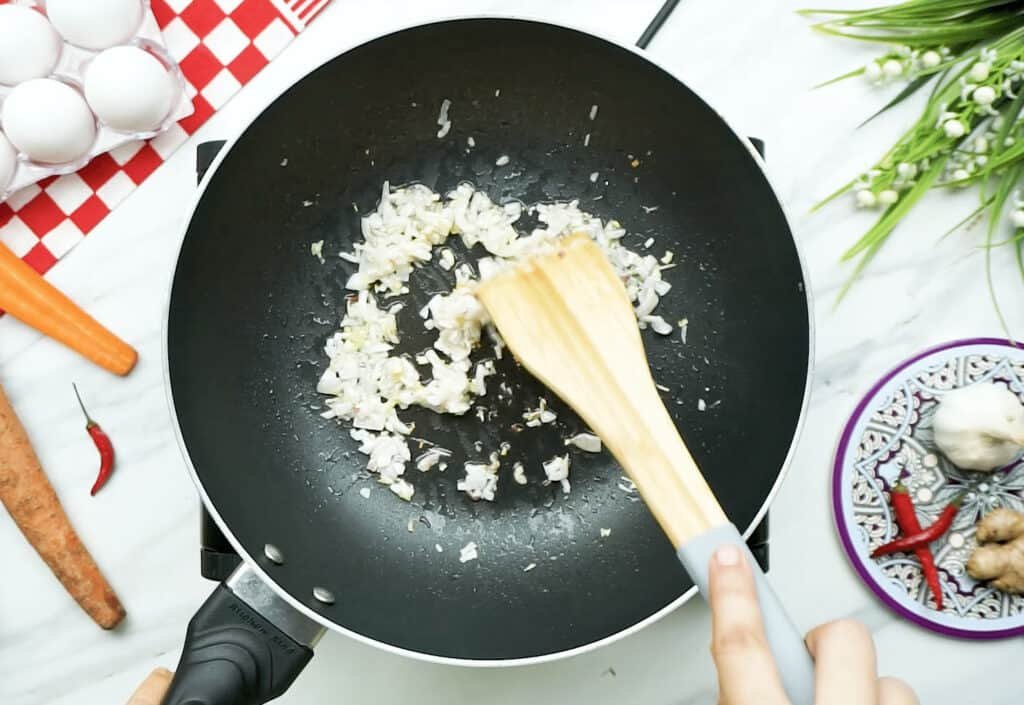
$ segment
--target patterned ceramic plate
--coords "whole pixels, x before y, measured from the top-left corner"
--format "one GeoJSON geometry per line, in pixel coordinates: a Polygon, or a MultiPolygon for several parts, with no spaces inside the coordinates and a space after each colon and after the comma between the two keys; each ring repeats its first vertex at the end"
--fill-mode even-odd
{"type": "Polygon", "coordinates": [[[933,442],[932,419],[939,399],[949,390],[981,382],[1005,384],[1024,400],[1024,350],[997,339],[973,339],[946,344],[915,356],[882,378],[857,406],[841,437],[834,465],[833,500],[836,525],[848,557],[867,585],[889,606],[916,623],[940,633],[967,638],[997,638],[1024,634],[1024,596],[1011,596],[970,579],[964,567],[974,547],[974,525],[982,515],[1001,505],[1024,511],[1024,457],[993,474],[958,470],[938,452],[933,442]],[[872,560],[870,551],[900,535],[890,511],[889,492],[898,480],[908,487],[923,527],[931,523],[954,496],[965,491],[963,502],[950,531],[932,546],[943,590],[944,610],[937,611],[916,559],[900,553],[872,560]]]}

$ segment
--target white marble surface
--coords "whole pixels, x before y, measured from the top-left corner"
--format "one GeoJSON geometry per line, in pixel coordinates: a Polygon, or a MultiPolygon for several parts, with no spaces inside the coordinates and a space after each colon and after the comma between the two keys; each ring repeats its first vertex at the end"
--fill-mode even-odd
{"type": "MultiPolygon", "coordinates": [[[[858,81],[814,92],[808,86],[867,60],[866,49],[819,37],[783,3],[685,0],[652,47],[652,53],[749,134],[761,136],[769,144],[769,170],[792,214],[807,259],[816,299],[817,367],[809,416],[793,467],[772,511],[773,580],[802,627],[849,614],[865,621],[876,635],[882,672],[903,675],[930,704],[1017,704],[1024,687],[1021,640],[970,644],[933,635],[893,618],[854,577],[833,534],[828,497],[829,462],[839,430],[856,399],[881,372],[923,347],[948,339],[1001,333],[984,289],[977,231],[938,240],[939,234],[972,206],[971,197],[934,198],[914,214],[841,306],[833,310],[833,297],[847,274],[837,256],[870,221],[843,202],[815,216],[806,215],[811,203],[875,157],[908,120],[910,107],[855,133],[853,128],[879,99],[858,81]]],[[[68,598],[22,539],[6,514],[0,513],[0,703],[7,705],[118,705],[154,666],[174,667],[187,619],[212,587],[197,575],[197,501],[172,436],[160,370],[160,325],[175,249],[193,192],[193,150],[185,147],[49,274],[51,280],[126,337],[140,351],[141,363],[129,378],[117,381],[9,318],[0,319],[0,378],[21,416],[71,516],[123,598],[131,618],[114,634],[100,633],[68,598]],[[95,467],[69,387],[76,380],[118,444],[123,475],[95,500],[85,492],[95,467]]],[[[714,703],[713,671],[705,647],[709,619],[703,604],[692,603],[637,635],[568,661],[527,668],[471,671],[410,661],[331,635],[325,639],[311,665],[280,703],[446,703],[714,703]]],[[[339,50],[414,19],[494,11],[515,12],[574,23],[627,42],[637,37],[661,0],[390,0],[384,4],[336,0],[325,14],[202,130],[197,139],[232,136],[289,83],[339,50]]],[[[995,256],[997,280],[1004,282],[1012,326],[1024,331],[1024,309],[1008,252],[995,256]]]]}

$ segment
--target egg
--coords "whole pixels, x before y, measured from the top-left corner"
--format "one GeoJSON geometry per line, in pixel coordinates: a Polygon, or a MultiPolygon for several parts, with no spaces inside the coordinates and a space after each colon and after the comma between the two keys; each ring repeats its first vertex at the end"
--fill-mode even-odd
{"type": "Polygon", "coordinates": [[[49,75],[54,69],[60,57],[62,42],[54,29],[43,15],[27,7],[0,3],[0,84],[13,85],[24,81],[49,75]]]}
{"type": "Polygon", "coordinates": [[[93,144],[96,134],[95,119],[81,94],[69,85],[53,79],[35,79],[17,85],[4,101],[0,118],[3,130],[12,144],[34,161],[42,163],[59,164],[73,161],[85,155],[93,144]]]}
{"type": "Polygon", "coordinates": [[[143,8],[141,0],[47,0],[46,10],[50,20],[59,33],[70,43],[88,49],[99,50],[108,48],[124,42],[131,38],[139,27],[143,16],[143,8]]]}
{"type": "Polygon", "coordinates": [[[122,46],[109,49],[101,53],[90,63],[85,72],[84,91],[89,105],[102,122],[114,129],[129,132],[144,132],[156,129],[170,112],[176,92],[176,83],[163,64],[151,54],[134,46],[122,46]]]}
{"type": "Polygon", "coordinates": [[[7,138],[0,132],[0,194],[11,183],[17,164],[17,155],[16,151],[7,138]]]}

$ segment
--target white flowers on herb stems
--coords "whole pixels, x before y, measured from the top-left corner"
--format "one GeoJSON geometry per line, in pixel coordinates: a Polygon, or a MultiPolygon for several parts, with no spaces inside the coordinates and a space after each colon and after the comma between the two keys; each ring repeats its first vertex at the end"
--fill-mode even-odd
{"type": "Polygon", "coordinates": [[[926,50],[920,57],[922,67],[929,69],[935,68],[942,62],[942,58],[940,54],[933,50],[926,50]]]}
{"type": "Polygon", "coordinates": [[[989,76],[990,72],[990,68],[989,64],[983,61],[976,61],[971,67],[968,72],[968,77],[972,80],[978,82],[985,81],[989,76]]]}
{"type": "Polygon", "coordinates": [[[973,91],[972,97],[975,103],[981,106],[987,106],[992,104],[996,98],[996,92],[992,87],[985,85],[987,86],[980,86],[973,91]]]}
{"type": "Polygon", "coordinates": [[[885,189],[878,194],[877,199],[879,204],[886,206],[894,204],[898,201],[899,197],[898,192],[892,189],[885,189]]]}
{"type": "Polygon", "coordinates": [[[943,131],[947,138],[957,139],[963,137],[966,133],[967,129],[963,122],[958,119],[948,119],[943,124],[943,131]]]}
{"type": "Polygon", "coordinates": [[[857,205],[862,208],[873,208],[877,203],[877,198],[875,194],[868,189],[860,189],[856,194],[857,205]]]}
{"type": "MultiPolygon", "coordinates": [[[[887,6],[831,12],[815,26],[829,34],[888,45],[885,53],[863,67],[840,78],[859,73],[874,84],[903,83],[907,86],[896,96],[889,95],[881,113],[916,92],[928,94],[918,118],[872,167],[820,202],[819,206],[848,191],[859,208],[881,207],[885,211],[843,255],[844,260],[856,260],[852,275],[840,292],[841,299],[906,214],[932,187],[961,188],[977,185],[983,188],[982,202],[975,214],[996,218],[1007,217],[1016,228],[1024,227],[1024,205],[1015,205],[1005,196],[1018,184],[1024,160],[1024,150],[1020,149],[1024,118],[1017,100],[1024,90],[1024,43],[1019,24],[1004,23],[998,3],[934,2],[927,0],[892,0],[887,6]],[[953,49],[928,44],[939,36],[957,41],[953,49]]],[[[994,228],[986,228],[986,246],[1004,241],[994,228]]],[[[986,260],[999,248],[985,246],[986,260]]],[[[1009,242],[1020,244],[1020,231],[1009,242]]]]}
{"type": "Polygon", "coordinates": [[[912,79],[924,74],[933,73],[950,56],[950,50],[945,47],[923,50],[905,46],[897,46],[888,53],[865,65],[863,69],[863,75],[871,83],[880,84],[902,79],[912,79]]]}
{"type": "Polygon", "coordinates": [[[895,59],[888,59],[882,66],[882,72],[886,77],[893,78],[902,75],[904,69],[903,64],[895,59]]]}

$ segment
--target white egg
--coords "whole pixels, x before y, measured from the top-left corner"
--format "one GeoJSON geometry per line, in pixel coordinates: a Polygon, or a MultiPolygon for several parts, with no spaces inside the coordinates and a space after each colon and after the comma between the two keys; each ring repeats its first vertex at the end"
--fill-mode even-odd
{"type": "Polygon", "coordinates": [[[17,165],[17,152],[4,135],[0,132],[0,193],[2,193],[12,179],[17,165]]]}
{"type": "Polygon", "coordinates": [[[16,86],[3,103],[1,121],[4,132],[13,145],[33,160],[42,163],[59,164],[73,161],[85,155],[95,140],[96,128],[95,119],[82,95],[69,85],[53,79],[35,79],[16,86]]]}
{"type": "Polygon", "coordinates": [[[95,50],[105,49],[124,42],[131,38],[139,27],[143,16],[142,0],[47,0],[46,10],[51,22],[67,41],[78,46],[95,50]]]}
{"type": "Polygon", "coordinates": [[[117,130],[132,132],[144,132],[156,129],[170,112],[176,92],[176,83],[163,64],[148,52],[132,46],[110,48],[98,55],[89,65],[85,72],[84,91],[89,105],[102,122],[117,130]]]}
{"type": "Polygon", "coordinates": [[[54,69],[60,57],[62,42],[53,27],[40,13],[23,6],[4,4],[0,6],[0,84],[13,85],[24,81],[49,75],[54,69]]]}

